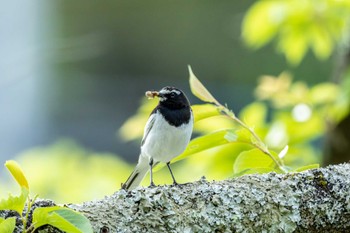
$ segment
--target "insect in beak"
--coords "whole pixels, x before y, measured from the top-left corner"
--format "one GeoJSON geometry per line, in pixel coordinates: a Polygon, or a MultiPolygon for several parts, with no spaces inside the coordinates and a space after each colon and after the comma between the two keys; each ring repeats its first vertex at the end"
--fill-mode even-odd
{"type": "Polygon", "coordinates": [[[146,97],[148,97],[148,99],[152,99],[156,97],[159,97],[159,92],[157,91],[147,91],[145,94],[146,97]]]}

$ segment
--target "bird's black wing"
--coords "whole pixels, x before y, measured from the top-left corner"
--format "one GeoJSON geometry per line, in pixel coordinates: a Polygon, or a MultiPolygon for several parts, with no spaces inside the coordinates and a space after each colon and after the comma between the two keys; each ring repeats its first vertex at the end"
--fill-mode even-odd
{"type": "Polygon", "coordinates": [[[141,142],[141,146],[143,145],[146,139],[154,124],[155,120],[156,113],[153,113],[153,111],[149,118],[145,126],[144,134],[141,142]]]}

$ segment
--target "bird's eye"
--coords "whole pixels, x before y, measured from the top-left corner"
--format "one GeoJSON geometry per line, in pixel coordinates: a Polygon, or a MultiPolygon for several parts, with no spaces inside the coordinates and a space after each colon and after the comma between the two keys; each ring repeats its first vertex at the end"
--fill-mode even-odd
{"type": "Polygon", "coordinates": [[[175,97],[175,93],[171,92],[173,93],[170,93],[170,97],[173,98],[175,97]]]}

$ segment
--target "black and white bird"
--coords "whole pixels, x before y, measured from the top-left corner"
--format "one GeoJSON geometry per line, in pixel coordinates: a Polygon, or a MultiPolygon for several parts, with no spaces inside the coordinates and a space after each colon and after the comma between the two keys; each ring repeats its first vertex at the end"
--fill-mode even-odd
{"type": "Polygon", "coordinates": [[[127,180],[122,186],[122,188],[128,190],[136,188],[141,182],[149,169],[150,173],[150,186],[154,186],[152,170],[153,167],[160,162],[166,163],[172,177],[174,184],[177,184],[171,169],[170,164],[171,160],[181,154],[186,149],[191,137],[193,126],[193,116],[189,101],[183,92],[178,88],[168,86],[163,88],[159,91],[152,91],[146,92],[146,96],[153,98],[154,97],[159,97],[159,104],[152,111],[144,129],[143,138],[141,144],[141,150],[138,162],[134,170],[127,180]]]}

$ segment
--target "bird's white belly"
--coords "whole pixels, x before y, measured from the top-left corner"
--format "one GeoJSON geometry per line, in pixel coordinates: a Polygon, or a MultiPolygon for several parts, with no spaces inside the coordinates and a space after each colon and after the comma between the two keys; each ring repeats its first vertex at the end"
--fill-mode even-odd
{"type": "Polygon", "coordinates": [[[152,128],[149,133],[141,149],[141,155],[149,158],[153,158],[154,162],[168,162],[179,155],[184,151],[188,144],[190,140],[193,126],[193,122],[191,120],[188,124],[184,124],[178,127],[175,127],[168,124],[164,118],[158,117],[154,123],[152,128]]]}

